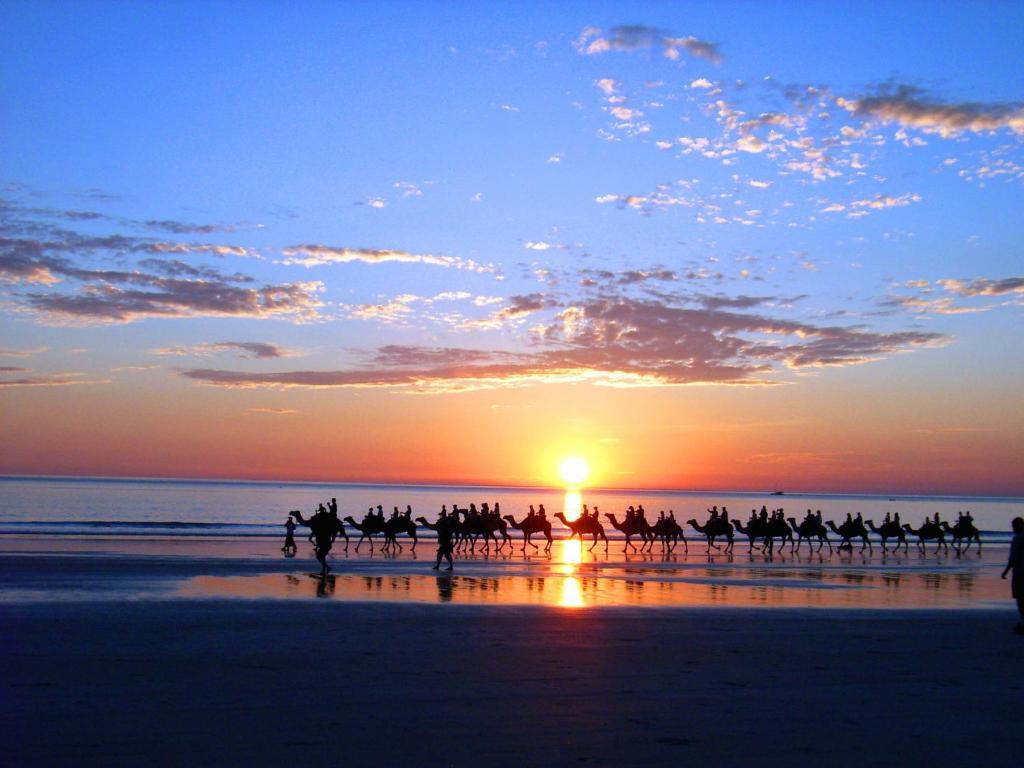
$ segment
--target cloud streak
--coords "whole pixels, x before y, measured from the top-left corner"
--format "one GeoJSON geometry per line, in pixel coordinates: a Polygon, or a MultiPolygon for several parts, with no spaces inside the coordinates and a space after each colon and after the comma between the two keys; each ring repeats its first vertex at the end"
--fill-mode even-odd
{"type": "Polygon", "coordinates": [[[856,116],[877,120],[884,123],[893,123],[949,138],[957,136],[965,132],[982,133],[1006,130],[1018,135],[1024,135],[1024,105],[1017,103],[989,103],[965,102],[950,104],[931,99],[919,88],[904,85],[882,87],[876,95],[853,99],[837,98],[836,104],[856,116]]]}
{"type": "Polygon", "coordinates": [[[327,264],[363,263],[368,264],[397,263],[423,264],[484,273],[494,271],[493,266],[479,264],[473,261],[450,256],[442,256],[430,254],[416,254],[405,251],[328,246],[320,244],[309,244],[288,246],[281,251],[286,258],[278,263],[286,265],[301,265],[309,268],[327,264]]]}
{"type": "Polygon", "coordinates": [[[557,310],[549,320],[531,329],[540,349],[522,352],[392,345],[377,349],[371,367],[320,371],[249,372],[197,367],[180,373],[187,378],[207,384],[228,387],[384,387],[427,392],[447,392],[542,383],[587,382],[611,386],[671,386],[689,384],[730,384],[763,385],[777,382],[778,371],[861,364],[904,351],[944,344],[949,338],[941,334],[916,331],[881,332],[861,326],[828,326],[778,319],[762,313],[748,313],[734,310],[763,305],[774,297],[697,297],[700,307],[682,306],[658,299],[635,299],[613,293],[570,304],[557,304],[544,295],[517,297],[503,310],[507,316],[557,310]]]}

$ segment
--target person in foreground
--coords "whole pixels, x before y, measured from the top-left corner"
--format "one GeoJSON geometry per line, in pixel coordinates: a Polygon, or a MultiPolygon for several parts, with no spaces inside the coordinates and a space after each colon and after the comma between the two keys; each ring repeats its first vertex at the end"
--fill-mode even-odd
{"type": "Polygon", "coordinates": [[[1020,635],[1024,635],[1024,518],[1016,517],[1011,523],[1014,536],[1011,542],[1009,558],[1006,567],[1001,575],[1002,579],[1007,579],[1007,574],[1012,570],[1013,574],[1011,584],[1012,595],[1017,604],[1020,620],[1014,628],[1015,632],[1020,635]]]}
{"type": "Polygon", "coordinates": [[[438,570],[443,559],[447,559],[448,563],[446,570],[453,570],[453,561],[452,554],[454,546],[454,525],[456,518],[454,514],[450,516],[446,515],[445,510],[442,510],[441,515],[435,527],[438,543],[436,564],[431,568],[438,570]]]}

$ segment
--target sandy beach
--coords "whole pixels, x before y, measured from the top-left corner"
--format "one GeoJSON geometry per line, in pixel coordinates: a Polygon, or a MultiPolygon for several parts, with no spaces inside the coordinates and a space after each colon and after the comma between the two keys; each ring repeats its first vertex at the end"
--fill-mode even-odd
{"type": "MultiPolygon", "coordinates": [[[[560,585],[548,604],[416,599],[354,599],[337,592],[318,600],[306,559],[259,558],[268,542],[194,542],[148,554],[146,542],[95,542],[51,547],[7,540],[1,553],[3,762],[12,765],[245,764],[470,766],[475,765],[673,765],[710,761],[722,765],[822,765],[947,764],[962,760],[1012,766],[1024,669],[1024,643],[1009,631],[1014,616],[1008,600],[982,600],[998,558],[976,561],[965,570],[953,560],[924,558],[926,577],[904,564],[910,582],[934,583],[955,594],[973,572],[974,598],[942,608],[759,607],[752,598],[723,606],[654,603],[600,605],[601,595],[617,595],[613,582],[639,579],[614,558],[590,577],[581,576],[589,561],[574,563],[583,603],[559,605],[560,585]],[[300,584],[293,595],[246,591],[256,577],[300,584]],[[236,592],[194,586],[203,579],[236,585],[236,592]],[[610,585],[585,588],[585,578],[610,585]],[[951,578],[936,582],[944,568],[951,578]]],[[[368,583],[428,579],[436,595],[457,594],[485,572],[506,592],[525,566],[554,579],[567,563],[557,555],[550,564],[461,560],[455,577],[434,576],[422,560],[334,559],[335,577],[368,583]]],[[[687,563],[648,563],[656,572],[644,590],[690,578],[687,563]]],[[[872,563],[835,564],[831,568],[870,574],[872,563]]],[[[756,589],[733,584],[739,595],[757,595],[756,589]]]]}

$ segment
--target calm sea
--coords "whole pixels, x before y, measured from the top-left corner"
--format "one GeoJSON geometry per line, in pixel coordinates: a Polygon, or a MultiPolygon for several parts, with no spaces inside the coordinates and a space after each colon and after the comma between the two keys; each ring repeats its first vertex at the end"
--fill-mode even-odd
{"type": "Polygon", "coordinates": [[[382,505],[386,511],[411,505],[415,515],[434,519],[442,505],[500,502],[502,513],[522,518],[530,505],[544,504],[549,516],[562,510],[572,519],[582,503],[621,516],[628,505],[643,504],[651,521],[660,510],[673,511],[680,522],[692,517],[702,521],[711,505],[726,506],[732,515],[745,517],[753,507],[785,508],[787,516],[801,517],[807,509],[822,510],[824,517],[839,522],[850,512],[879,523],[887,512],[899,513],[902,520],[918,526],[925,516],[939,513],[944,520],[955,521],[958,510],[971,510],[977,526],[991,538],[1008,538],[1010,519],[1024,513],[1024,498],[785,494],[781,496],[757,493],[666,491],[585,491],[581,494],[549,489],[458,486],[373,485],[319,483],[0,477],[0,534],[183,536],[280,536],[289,510],[312,511],[318,503],[337,497],[340,516],[351,515],[359,521],[370,506],[382,505]]]}

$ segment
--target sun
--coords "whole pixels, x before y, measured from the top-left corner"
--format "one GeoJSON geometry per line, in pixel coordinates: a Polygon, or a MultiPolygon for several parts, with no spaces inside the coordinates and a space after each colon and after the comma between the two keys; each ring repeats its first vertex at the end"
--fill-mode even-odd
{"type": "Polygon", "coordinates": [[[569,456],[562,460],[559,466],[559,473],[563,481],[570,486],[579,486],[586,480],[590,473],[590,467],[586,460],[578,456],[569,456]]]}

